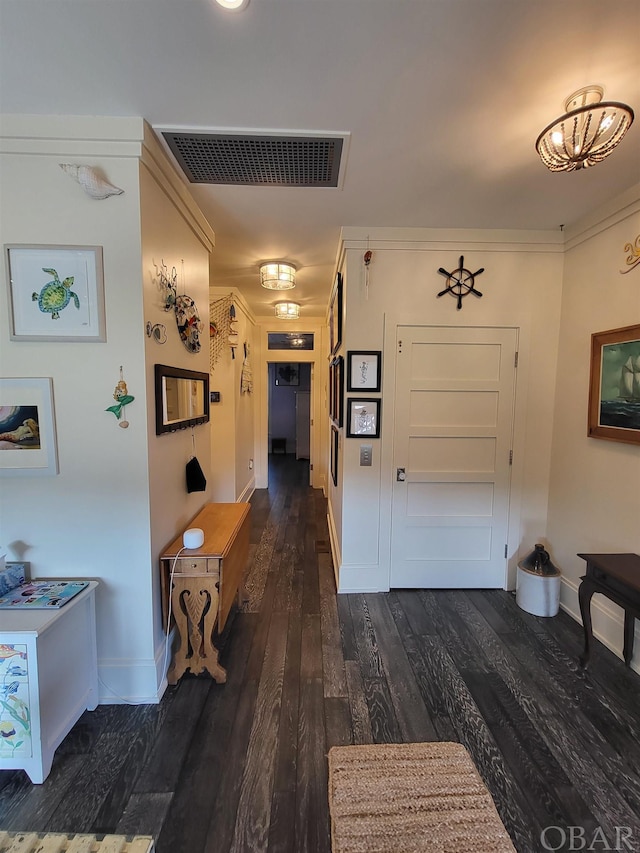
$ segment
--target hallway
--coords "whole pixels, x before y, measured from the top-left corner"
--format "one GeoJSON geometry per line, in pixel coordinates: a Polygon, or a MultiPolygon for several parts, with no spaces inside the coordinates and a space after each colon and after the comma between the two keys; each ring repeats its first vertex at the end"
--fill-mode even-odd
{"type": "Polygon", "coordinates": [[[308,486],[308,462],[280,454],[270,459],[270,487],[253,494],[248,602],[232,619],[221,641],[227,684],[186,676],[155,706],[104,706],[84,715],[57,751],[51,775],[42,786],[33,786],[22,771],[0,771],[0,829],[155,835],[157,853],[276,853],[327,853],[330,849],[326,753],[333,744],[446,740],[462,741],[474,758],[519,853],[541,851],[540,834],[545,827],[583,826],[588,839],[600,827],[613,845],[616,827],[631,827],[636,850],[640,847],[640,746],[638,742],[640,678],[598,643],[586,674],[577,665],[582,629],[563,612],[553,619],[536,619],[518,609],[511,594],[498,591],[401,591],[384,594],[336,596],[323,495],[308,486]]]}

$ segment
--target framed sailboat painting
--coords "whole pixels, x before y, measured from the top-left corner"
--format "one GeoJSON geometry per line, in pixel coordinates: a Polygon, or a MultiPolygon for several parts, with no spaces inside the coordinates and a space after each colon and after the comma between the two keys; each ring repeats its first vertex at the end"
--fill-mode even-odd
{"type": "Polygon", "coordinates": [[[591,366],[589,396],[589,411],[588,436],[620,442],[640,444],[640,324],[593,334],[591,340],[591,366]]]}

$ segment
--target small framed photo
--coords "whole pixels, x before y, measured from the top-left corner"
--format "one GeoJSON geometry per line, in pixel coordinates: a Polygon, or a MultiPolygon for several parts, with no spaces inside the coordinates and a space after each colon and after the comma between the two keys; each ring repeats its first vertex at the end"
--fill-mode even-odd
{"type": "Polygon", "coordinates": [[[380,419],[381,403],[380,399],[372,398],[349,398],[347,402],[348,406],[347,423],[347,437],[356,437],[365,436],[378,438],[380,435],[380,419]]]}
{"type": "Polygon", "coordinates": [[[366,390],[377,392],[381,390],[381,351],[349,351],[347,355],[347,391],[355,391],[366,390]]]}
{"type": "Polygon", "coordinates": [[[52,378],[0,378],[0,477],[25,477],[58,475],[58,465],[53,400],[52,378]]]}
{"type": "Polygon", "coordinates": [[[102,246],[48,246],[8,245],[6,249],[8,277],[10,338],[17,341],[50,341],[101,342],[106,340],[102,246]]]}
{"type": "Polygon", "coordinates": [[[299,373],[300,365],[296,363],[277,363],[275,366],[275,385],[282,386],[299,386],[299,373]]]}
{"type": "Polygon", "coordinates": [[[337,486],[338,482],[339,443],[339,434],[338,429],[334,426],[332,426],[331,433],[331,475],[334,486],[337,486]]]}
{"type": "Polygon", "coordinates": [[[331,296],[329,314],[330,354],[331,355],[336,354],[340,347],[342,342],[342,313],[343,291],[343,281],[341,273],[337,272],[331,296]]]}
{"type": "Polygon", "coordinates": [[[590,437],[626,443],[640,444],[640,325],[635,325],[593,334],[591,340],[591,355],[589,397],[588,433],[590,437]]]}

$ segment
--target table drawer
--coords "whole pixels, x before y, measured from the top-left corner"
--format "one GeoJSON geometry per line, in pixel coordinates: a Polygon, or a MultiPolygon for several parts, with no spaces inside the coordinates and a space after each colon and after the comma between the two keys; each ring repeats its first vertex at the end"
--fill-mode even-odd
{"type": "Polygon", "coordinates": [[[600,586],[609,590],[615,595],[624,599],[628,604],[636,607],[640,607],[640,591],[634,589],[623,581],[604,572],[596,567],[591,567],[586,576],[597,582],[600,586]]]}
{"type": "Polygon", "coordinates": [[[211,576],[216,574],[219,578],[220,570],[220,560],[217,558],[195,557],[179,558],[176,562],[175,573],[190,575],[206,575],[211,576]]]}

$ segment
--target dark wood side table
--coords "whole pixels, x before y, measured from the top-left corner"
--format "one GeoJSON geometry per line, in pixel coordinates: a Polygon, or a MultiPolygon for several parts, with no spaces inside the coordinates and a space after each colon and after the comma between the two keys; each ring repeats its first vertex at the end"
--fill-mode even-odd
{"type": "Polygon", "coordinates": [[[587,574],[582,576],[579,591],[579,601],[585,636],[585,647],[580,659],[581,666],[586,666],[590,655],[593,636],[590,609],[591,599],[594,593],[601,593],[625,610],[624,626],[624,640],[623,655],[625,663],[629,667],[633,654],[635,619],[640,617],[640,555],[629,553],[607,554],[581,554],[576,555],[587,561],[587,574]]]}

